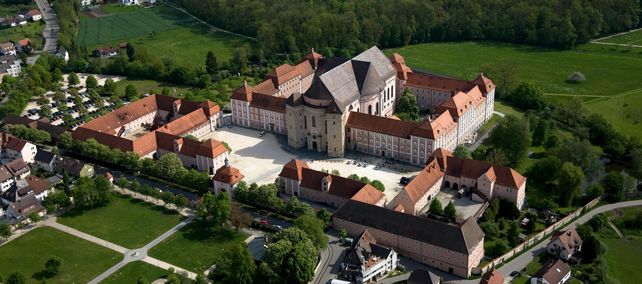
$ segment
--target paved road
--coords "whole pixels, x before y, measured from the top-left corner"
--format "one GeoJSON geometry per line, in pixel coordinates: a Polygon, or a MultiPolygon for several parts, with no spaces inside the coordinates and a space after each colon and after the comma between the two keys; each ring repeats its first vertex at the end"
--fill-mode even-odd
{"type": "MultiPolygon", "coordinates": [[[[511,261],[503,265],[499,270],[501,274],[507,276],[513,271],[520,271],[537,256],[545,251],[547,243],[545,240],[541,242],[511,261]]],[[[637,206],[642,206],[642,200],[636,200],[632,201],[628,201],[605,205],[595,208],[564,227],[563,230],[569,229],[585,223],[590,220],[593,216],[619,208],[637,206]]]]}
{"type": "Polygon", "coordinates": [[[327,235],[329,238],[329,242],[328,246],[325,250],[321,251],[319,263],[315,272],[315,277],[311,283],[316,284],[322,284],[326,283],[332,279],[337,279],[340,270],[340,266],[346,252],[347,247],[341,246],[337,231],[332,230],[327,235]]]}
{"type": "Polygon", "coordinates": [[[45,41],[43,52],[48,52],[52,54],[56,53],[57,47],[57,38],[59,30],[60,30],[57,21],[56,15],[53,9],[47,2],[47,0],[36,0],[37,5],[42,14],[45,24],[45,28],[43,32],[43,36],[45,41]]]}

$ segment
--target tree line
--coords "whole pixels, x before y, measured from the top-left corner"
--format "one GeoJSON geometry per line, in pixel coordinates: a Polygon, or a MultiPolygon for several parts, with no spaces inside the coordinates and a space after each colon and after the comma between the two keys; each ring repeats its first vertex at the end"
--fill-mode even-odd
{"type": "Polygon", "coordinates": [[[193,0],[177,0],[176,2],[192,13],[219,27],[256,38],[267,55],[282,52],[289,53],[306,51],[311,47],[317,48],[325,55],[349,55],[373,45],[384,47],[395,47],[424,42],[474,40],[482,39],[549,46],[559,48],[571,48],[577,43],[585,42],[597,36],[627,30],[640,25],[640,2],[636,0],[595,1],[591,0],[550,0],[538,1],[516,0],[495,0],[473,1],[461,0],[445,1],[441,0],[419,1],[350,0],[342,1],[331,0],[317,1],[257,0],[213,0],[209,1],[193,0]]]}

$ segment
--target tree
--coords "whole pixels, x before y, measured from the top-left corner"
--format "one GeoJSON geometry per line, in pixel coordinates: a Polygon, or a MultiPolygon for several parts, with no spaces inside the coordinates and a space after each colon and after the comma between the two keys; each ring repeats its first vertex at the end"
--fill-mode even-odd
{"type": "Polygon", "coordinates": [[[404,89],[403,93],[399,99],[396,106],[396,113],[399,118],[403,120],[415,121],[419,119],[419,108],[417,104],[416,97],[411,93],[409,89],[404,89]]]}
{"type": "Polygon", "coordinates": [[[518,66],[513,62],[505,61],[501,61],[493,65],[487,65],[482,67],[482,70],[485,75],[490,77],[494,80],[497,85],[496,92],[498,98],[506,98],[512,91],[515,83],[517,79],[518,70],[518,66]]]}
{"type": "Polygon", "coordinates": [[[459,158],[472,159],[472,155],[470,151],[466,146],[462,145],[458,145],[455,149],[452,155],[459,158]]]}
{"type": "Polygon", "coordinates": [[[136,50],[134,46],[130,43],[128,42],[126,46],[126,53],[129,60],[130,61],[134,61],[136,57],[136,50]]]}
{"type": "Polygon", "coordinates": [[[346,230],[342,228],[339,232],[339,237],[341,241],[342,239],[342,241],[346,239],[348,235],[346,230]]]}
{"type": "Polygon", "coordinates": [[[356,174],[352,174],[348,176],[348,179],[350,179],[358,181],[360,180],[360,177],[356,174]]]}
{"type": "Polygon", "coordinates": [[[513,247],[519,244],[519,230],[518,223],[515,221],[511,222],[511,223],[507,232],[507,239],[511,247],[512,246],[513,247]]]}
{"type": "Polygon", "coordinates": [[[115,95],[116,95],[117,86],[113,80],[111,79],[106,79],[106,80],[102,88],[102,92],[103,96],[107,96],[111,97],[115,95]]]}
{"type": "Polygon", "coordinates": [[[332,213],[328,210],[324,208],[319,209],[316,214],[317,218],[323,221],[326,227],[331,221],[332,213]]]}
{"type": "Polygon", "coordinates": [[[45,262],[46,273],[49,277],[53,277],[59,273],[63,265],[63,261],[64,260],[59,257],[53,257],[49,259],[48,259],[46,263],[45,262]]]}
{"type": "Polygon", "coordinates": [[[626,177],[622,174],[613,171],[608,173],[602,180],[601,183],[604,189],[605,194],[605,198],[609,201],[615,202],[620,201],[624,198],[624,193],[631,189],[627,187],[626,177]]]}
{"type": "Polygon", "coordinates": [[[212,215],[212,219],[213,225],[218,227],[223,226],[228,219],[230,215],[231,211],[231,203],[226,193],[221,193],[216,196],[216,209],[212,215]]]}
{"type": "Polygon", "coordinates": [[[88,177],[81,177],[78,179],[72,192],[72,196],[74,197],[74,205],[79,208],[84,209],[92,209],[106,204],[110,201],[112,185],[104,176],[100,176],[93,180],[88,177]]]}
{"type": "Polygon", "coordinates": [[[583,262],[590,263],[598,257],[602,248],[600,241],[592,234],[587,235],[589,236],[583,236],[582,251],[583,258],[583,262]]]}
{"type": "Polygon", "coordinates": [[[541,89],[533,84],[529,82],[523,82],[513,91],[510,97],[511,102],[512,102],[518,107],[525,110],[541,110],[545,104],[543,100],[543,93],[541,89]]]}
{"type": "Polygon", "coordinates": [[[148,279],[143,276],[139,276],[139,277],[136,282],[138,284],[148,284],[151,282],[148,279]]]}
{"type": "Polygon", "coordinates": [[[86,88],[89,90],[94,90],[98,87],[98,83],[96,79],[93,75],[89,75],[86,80],[86,88]]]}
{"type": "Polygon", "coordinates": [[[71,72],[68,77],[68,81],[69,85],[74,86],[78,85],[80,82],[79,78],[75,72],[71,72]]]}
{"type": "Polygon", "coordinates": [[[277,233],[273,236],[273,241],[266,251],[262,263],[257,271],[259,279],[264,283],[307,283],[313,279],[318,257],[318,251],[312,242],[302,230],[296,227],[292,227],[283,230],[277,233]]]}
{"type": "Polygon", "coordinates": [[[386,191],[385,190],[385,187],[383,183],[381,181],[377,180],[374,180],[369,183],[378,190],[382,192],[386,191]]]}
{"type": "Polygon", "coordinates": [[[600,158],[599,152],[593,147],[589,141],[577,139],[569,139],[562,144],[557,150],[556,153],[562,162],[570,162],[582,168],[582,170],[588,182],[594,181],[601,176],[604,170],[604,165],[600,158]]]}
{"type": "Polygon", "coordinates": [[[218,70],[218,64],[216,56],[212,51],[208,51],[207,55],[206,56],[206,60],[205,64],[207,73],[211,74],[215,74],[218,70]]]}
{"type": "Polygon", "coordinates": [[[338,170],[334,169],[331,171],[331,174],[338,176],[341,176],[340,172],[338,170]]]}
{"type": "Polygon", "coordinates": [[[223,279],[223,283],[253,284],[255,269],[255,265],[254,260],[245,243],[241,243],[234,246],[229,250],[225,251],[223,259],[217,264],[216,274],[223,279]]]}
{"type": "Polygon", "coordinates": [[[138,91],[135,85],[131,84],[128,84],[125,89],[125,98],[130,101],[134,101],[138,99],[138,91]]]}
{"type": "Polygon", "coordinates": [[[455,221],[457,217],[457,212],[455,207],[451,200],[444,210],[444,215],[450,219],[451,221],[455,221]]]}
{"type": "Polygon", "coordinates": [[[370,181],[368,177],[364,176],[362,177],[360,177],[359,181],[365,184],[371,183],[370,182],[370,181]]]}
{"type": "Polygon", "coordinates": [[[251,215],[243,211],[242,207],[237,203],[232,203],[231,210],[230,221],[235,228],[236,232],[237,232],[241,229],[248,226],[251,222],[251,215]]]}
{"type": "Polygon", "coordinates": [[[555,156],[550,156],[545,158],[537,160],[529,170],[528,173],[528,177],[536,181],[541,182],[548,182],[556,180],[559,174],[559,171],[562,165],[562,161],[555,156]]]}
{"type": "Polygon", "coordinates": [[[496,257],[501,255],[510,249],[510,248],[506,241],[502,239],[498,239],[500,240],[497,240],[494,246],[489,250],[488,254],[493,257],[496,257]]]}
{"type": "Polygon", "coordinates": [[[11,236],[12,232],[10,226],[6,224],[0,224],[0,237],[1,237],[5,240],[9,238],[11,236]]]}
{"type": "Polygon", "coordinates": [[[533,131],[532,138],[532,145],[534,146],[538,146],[542,145],[546,142],[549,135],[550,129],[549,124],[550,124],[547,120],[541,119],[540,118],[537,122],[533,131]]]}
{"type": "Polygon", "coordinates": [[[247,66],[248,60],[247,52],[246,52],[245,48],[241,47],[238,47],[233,50],[233,54],[232,63],[234,64],[235,70],[239,72],[243,70],[247,66]]]}
{"type": "Polygon", "coordinates": [[[36,212],[33,212],[28,215],[29,222],[36,223],[41,220],[41,219],[40,215],[36,212]]]}
{"type": "Polygon", "coordinates": [[[570,206],[573,202],[575,198],[579,195],[582,183],[584,179],[584,175],[581,168],[569,162],[564,162],[560,170],[559,177],[559,187],[561,191],[561,204],[566,206],[570,206]]]}
{"type": "Polygon", "coordinates": [[[519,118],[512,115],[508,115],[503,119],[501,120],[491,133],[489,139],[489,143],[494,147],[501,150],[512,164],[515,165],[526,155],[528,148],[531,144],[531,135],[528,124],[523,118],[519,118]]]}
{"type": "Polygon", "coordinates": [[[7,279],[7,284],[22,284],[26,283],[25,277],[22,273],[18,272],[13,272],[15,273],[10,274],[7,279]]]}
{"type": "Polygon", "coordinates": [[[443,210],[441,202],[438,199],[434,199],[431,203],[429,209],[430,214],[435,215],[443,215],[443,210]]]}
{"type": "Polygon", "coordinates": [[[327,246],[328,242],[328,238],[324,231],[325,227],[325,223],[312,214],[306,214],[298,217],[294,222],[294,226],[300,229],[305,232],[312,241],[317,248],[323,249],[327,246]]]}

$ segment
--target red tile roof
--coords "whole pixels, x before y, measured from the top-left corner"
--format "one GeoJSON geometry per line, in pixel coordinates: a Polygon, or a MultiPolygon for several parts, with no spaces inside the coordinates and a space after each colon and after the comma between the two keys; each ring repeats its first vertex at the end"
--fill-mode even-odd
{"type": "Polygon", "coordinates": [[[4,147],[8,149],[15,150],[13,151],[21,152],[25,146],[28,142],[22,139],[15,137],[9,137],[7,141],[5,142],[4,147]]]}
{"type": "Polygon", "coordinates": [[[292,79],[300,75],[300,74],[295,67],[288,64],[282,64],[271,71],[268,75],[268,76],[272,81],[273,79],[274,84],[279,86],[292,79]]]}
{"type": "Polygon", "coordinates": [[[347,128],[359,129],[393,136],[408,139],[412,136],[434,139],[440,135],[451,130],[456,127],[456,124],[449,115],[441,115],[432,121],[428,120],[418,123],[383,117],[355,112],[350,112],[346,125],[347,128]]]}
{"type": "Polygon", "coordinates": [[[213,178],[216,181],[228,184],[236,184],[236,183],[244,178],[244,174],[243,176],[238,169],[228,165],[222,167],[217,170],[213,178]]]}
{"type": "Polygon", "coordinates": [[[302,169],[305,168],[309,168],[308,164],[305,162],[300,160],[294,159],[289,162],[285,164],[279,176],[299,181],[303,180],[302,179],[302,169]]]}
{"type": "Polygon", "coordinates": [[[273,96],[256,93],[254,94],[250,103],[250,106],[256,108],[277,112],[281,113],[285,113],[286,109],[285,103],[287,100],[287,98],[273,96]]]}
{"type": "Polygon", "coordinates": [[[433,160],[432,162],[428,163],[424,169],[409,183],[403,188],[407,192],[408,196],[413,203],[415,203],[427,193],[429,189],[443,177],[443,173],[437,161],[433,160]]]}
{"type": "Polygon", "coordinates": [[[469,159],[465,159],[449,156],[448,155],[446,162],[445,174],[449,176],[464,177],[472,179],[477,179],[483,175],[486,175],[490,177],[495,176],[497,184],[517,189],[526,181],[526,178],[511,168],[497,165],[493,165],[487,162],[469,159]]]}
{"type": "Polygon", "coordinates": [[[30,42],[30,39],[29,38],[25,38],[20,40],[19,39],[18,44],[23,47],[27,46],[30,42]]]}
{"type": "Polygon", "coordinates": [[[551,237],[551,241],[559,239],[569,253],[572,254],[581,246],[582,242],[581,238],[575,229],[570,229],[563,232],[558,232],[551,237]]]}
{"type": "Polygon", "coordinates": [[[504,278],[499,272],[499,271],[494,268],[492,268],[492,269],[485,273],[482,277],[480,281],[480,284],[503,284],[504,282],[504,278]]]}
{"type": "Polygon", "coordinates": [[[446,77],[434,75],[435,74],[421,73],[411,72],[407,74],[407,79],[405,85],[418,88],[427,88],[451,92],[451,93],[462,92],[467,92],[475,86],[476,84],[470,81],[446,77]]]}

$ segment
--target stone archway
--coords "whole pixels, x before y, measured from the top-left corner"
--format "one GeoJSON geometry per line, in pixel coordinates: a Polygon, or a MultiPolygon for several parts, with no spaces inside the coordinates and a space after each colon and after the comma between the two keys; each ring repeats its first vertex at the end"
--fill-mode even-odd
{"type": "Polygon", "coordinates": [[[459,185],[457,183],[453,183],[453,187],[452,188],[456,190],[458,190],[459,189],[459,185]]]}
{"type": "Polygon", "coordinates": [[[450,188],[450,183],[451,182],[447,181],[445,183],[445,188],[450,188]]]}

